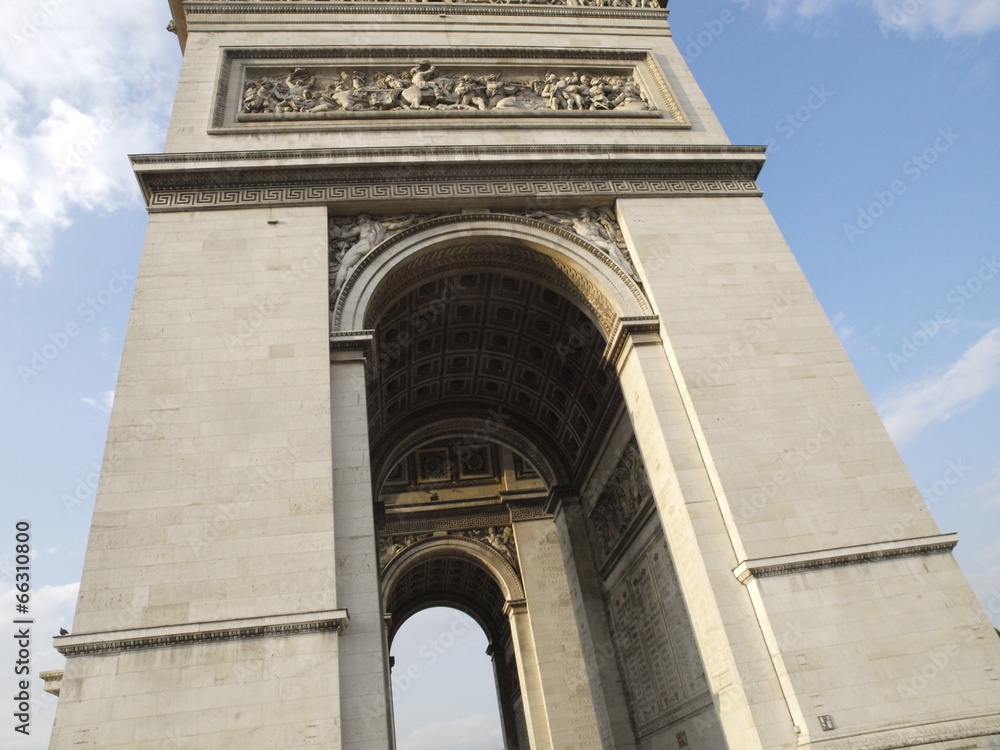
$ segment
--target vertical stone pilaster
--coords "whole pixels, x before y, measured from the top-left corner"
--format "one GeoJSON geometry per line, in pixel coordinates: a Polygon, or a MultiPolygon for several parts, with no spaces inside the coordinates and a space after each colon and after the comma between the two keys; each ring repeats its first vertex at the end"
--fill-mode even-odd
{"type": "Polygon", "coordinates": [[[515,522],[514,530],[524,587],[528,603],[528,616],[553,746],[558,750],[601,748],[602,744],[574,614],[571,595],[556,529],[548,517],[515,522]]]}
{"type": "Polygon", "coordinates": [[[540,678],[538,660],[525,601],[510,601],[505,604],[505,613],[509,619],[520,679],[522,707],[531,750],[552,750],[552,742],[548,726],[548,720],[542,685],[540,678]]]}
{"type": "Polygon", "coordinates": [[[660,519],[669,542],[680,584],[691,614],[708,681],[714,695],[721,725],[730,744],[743,750],[792,746],[795,742],[794,726],[750,600],[731,572],[738,562],[719,502],[683,406],[670,363],[658,333],[631,334],[625,330],[626,341],[618,362],[621,384],[653,491],[660,519]]]}
{"type": "Polygon", "coordinates": [[[365,340],[359,339],[356,348],[335,349],[331,354],[331,415],[336,576],[338,606],[349,611],[350,624],[341,641],[340,677],[341,683],[342,750],[384,750],[392,746],[392,738],[387,676],[388,659],[379,591],[379,574],[369,458],[369,447],[365,381],[365,340]]]}
{"type": "Polygon", "coordinates": [[[598,574],[591,551],[578,497],[553,491],[550,497],[550,506],[554,506],[554,515],[584,659],[589,679],[591,693],[603,746],[619,749],[635,748],[635,740],[625,699],[614,646],[607,622],[598,574]]]}

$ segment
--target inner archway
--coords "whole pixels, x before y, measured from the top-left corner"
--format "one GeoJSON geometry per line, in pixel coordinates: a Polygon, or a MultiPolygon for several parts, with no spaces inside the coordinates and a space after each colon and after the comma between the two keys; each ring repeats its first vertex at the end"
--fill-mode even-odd
{"type": "Polygon", "coordinates": [[[415,613],[396,629],[390,645],[392,668],[392,696],[397,750],[496,750],[507,747],[504,740],[492,659],[494,655],[489,637],[474,618],[454,607],[429,607],[415,613]]]}

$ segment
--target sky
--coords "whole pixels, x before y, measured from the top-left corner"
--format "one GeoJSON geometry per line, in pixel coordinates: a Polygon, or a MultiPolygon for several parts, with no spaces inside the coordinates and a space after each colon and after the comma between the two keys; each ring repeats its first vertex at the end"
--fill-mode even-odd
{"type": "MultiPolygon", "coordinates": [[[[770,146],[760,181],[766,200],[835,328],[942,530],[960,534],[956,556],[995,624],[1000,624],[1000,221],[995,184],[1000,83],[1000,1],[986,0],[672,0],[671,19],[675,40],[734,143],[770,146]]],[[[62,666],[49,638],[71,622],[146,217],[126,155],[160,150],[180,62],[177,39],[167,32],[167,0],[0,0],[0,229],[0,378],[4,501],[0,506],[0,615],[13,611],[14,525],[19,519],[31,522],[33,673],[62,666]]],[[[32,736],[14,735],[8,721],[0,727],[0,748],[45,748],[55,700],[35,687],[32,736]]],[[[438,734],[463,727],[482,737],[491,710],[467,704],[456,715],[424,717],[438,734]]],[[[415,631],[416,648],[452,622],[447,610],[415,631]]],[[[410,750],[436,736],[415,726],[410,750]]],[[[2,638],[0,661],[9,664],[11,639],[2,638]]]]}

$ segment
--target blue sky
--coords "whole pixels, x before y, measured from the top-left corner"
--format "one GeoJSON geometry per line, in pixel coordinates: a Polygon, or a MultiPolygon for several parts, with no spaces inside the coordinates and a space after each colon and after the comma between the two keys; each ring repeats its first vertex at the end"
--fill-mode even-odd
{"type": "MultiPolygon", "coordinates": [[[[996,624],[1000,623],[1000,224],[996,190],[1000,6],[996,0],[675,0],[670,7],[674,37],[734,143],[771,146],[760,182],[769,205],[868,389],[942,530],[960,533],[957,557],[996,624]]],[[[7,26],[0,36],[0,331],[0,384],[4,398],[0,450],[5,458],[5,500],[0,511],[0,612],[13,607],[8,569],[15,520],[32,522],[36,668],[60,666],[47,638],[71,622],[93,502],[95,470],[101,458],[146,217],[125,154],[160,150],[180,59],[175,37],[163,30],[169,18],[166,0],[30,3],[0,0],[7,26]]],[[[0,746],[45,748],[52,703],[40,697],[33,736],[26,742],[0,726],[0,746]]],[[[456,722],[479,715],[470,703],[456,722]]],[[[0,656],[7,664],[6,638],[0,656]]]]}

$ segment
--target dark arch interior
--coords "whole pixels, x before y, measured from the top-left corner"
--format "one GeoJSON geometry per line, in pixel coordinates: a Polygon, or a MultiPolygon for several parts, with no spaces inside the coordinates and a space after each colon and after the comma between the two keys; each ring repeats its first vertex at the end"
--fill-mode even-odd
{"type": "Polygon", "coordinates": [[[377,476],[392,447],[422,425],[448,417],[480,420],[486,429],[496,420],[532,440],[568,480],[581,471],[608,421],[619,407],[621,398],[614,374],[604,359],[605,336],[590,314],[562,292],[526,274],[496,270],[466,269],[428,280],[415,281],[389,301],[375,323],[375,356],[368,372],[369,417],[373,472],[377,476]]]}

